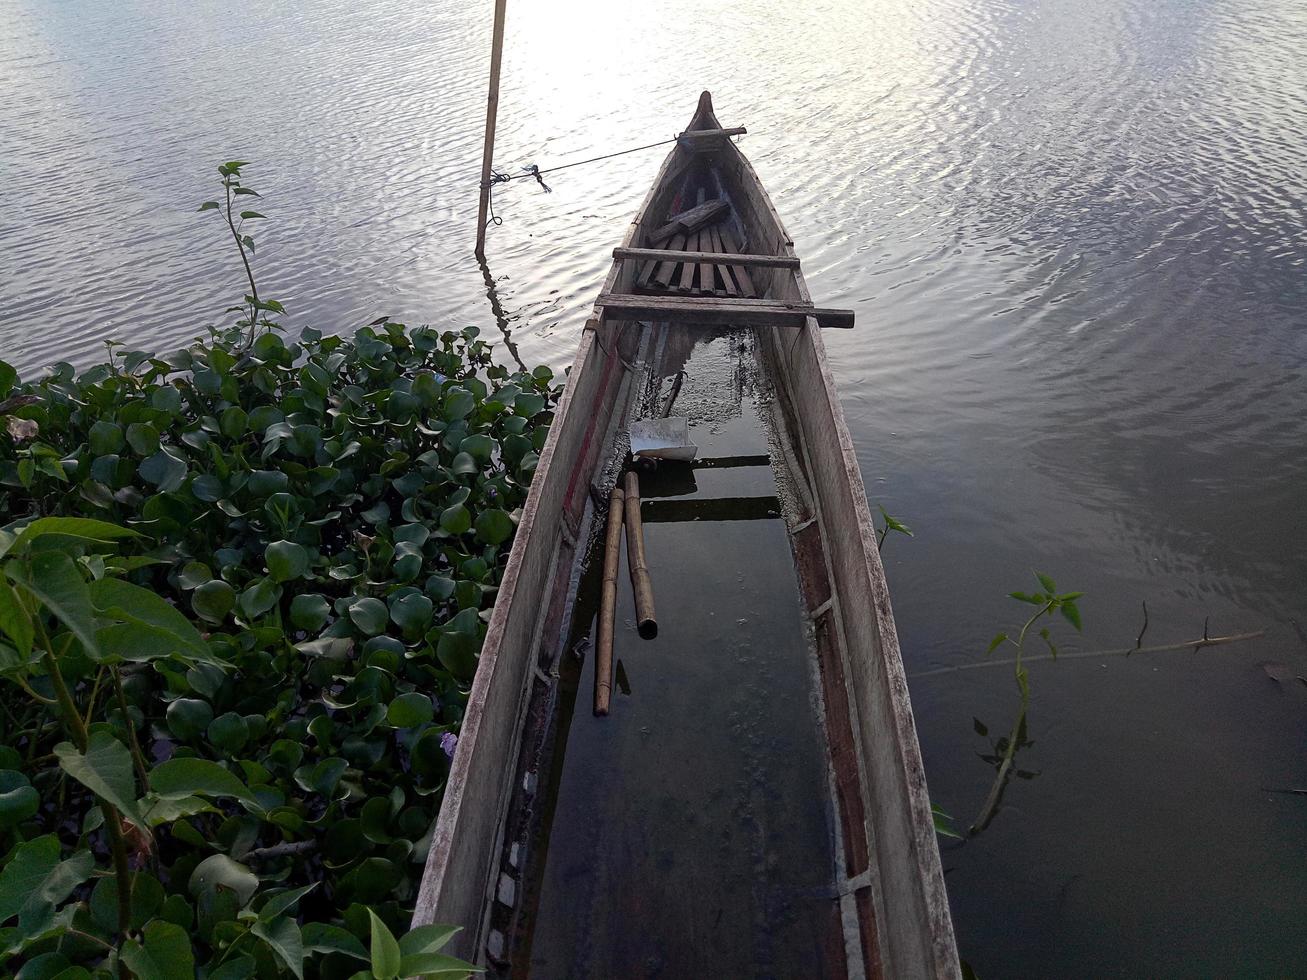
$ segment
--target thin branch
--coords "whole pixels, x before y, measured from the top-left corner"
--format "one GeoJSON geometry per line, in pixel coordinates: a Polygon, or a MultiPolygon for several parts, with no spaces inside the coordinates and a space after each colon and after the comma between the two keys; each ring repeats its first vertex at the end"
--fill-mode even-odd
{"type": "MultiPolygon", "coordinates": [[[[1213,637],[1209,636],[1196,640],[1145,647],[1136,647],[1063,653],[1054,658],[1051,654],[1022,657],[1021,663],[1054,660],[1089,659],[1116,656],[1174,651],[1192,648],[1196,652],[1202,648],[1258,639],[1265,636],[1265,629],[1250,632],[1213,637]]],[[[970,670],[1014,665],[1019,661],[1015,658],[1002,660],[984,660],[937,668],[909,674],[908,679],[914,679],[935,676],[970,670]]]]}
{"type": "Polygon", "coordinates": [[[1142,601],[1143,613],[1144,618],[1142,627],[1138,635],[1135,647],[1137,652],[1142,646],[1142,639],[1148,628],[1149,623],[1149,619],[1146,601],[1142,601]]]}

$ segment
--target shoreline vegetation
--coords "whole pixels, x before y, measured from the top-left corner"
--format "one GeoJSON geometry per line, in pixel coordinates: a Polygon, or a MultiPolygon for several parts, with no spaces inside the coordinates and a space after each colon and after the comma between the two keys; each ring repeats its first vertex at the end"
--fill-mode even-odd
{"type": "Polygon", "coordinates": [[[471,326],[456,333],[378,320],[345,339],[307,327],[291,342],[276,321],[285,308],[257,291],[249,225],[263,215],[235,210],[234,199],[254,196],[235,160],[220,167],[225,199],[201,207],[224,215],[250,283],[236,321],[172,354],[132,351],[111,342],[107,361],[78,374],[66,363],[29,383],[0,360],[0,904],[0,970],[28,977],[240,977],[463,976],[473,968],[441,953],[452,928],[407,928],[487,621],[560,389],[548,367],[509,371],[471,326]]]}

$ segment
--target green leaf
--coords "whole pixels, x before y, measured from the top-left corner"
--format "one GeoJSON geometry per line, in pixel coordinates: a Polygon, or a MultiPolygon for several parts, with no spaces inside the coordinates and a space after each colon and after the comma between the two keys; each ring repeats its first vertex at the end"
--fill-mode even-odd
{"type": "Polygon", "coordinates": [[[301,577],[309,567],[308,551],[302,546],[291,541],[281,540],[269,544],[265,551],[265,559],[273,581],[282,582],[301,577]]]}
{"type": "Polygon", "coordinates": [[[96,863],[90,851],[79,851],[65,861],[60,860],[61,848],[58,838],[51,834],[17,845],[0,874],[0,926],[17,915],[19,934],[27,936],[38,934],[53,925],[55,908],[89,877],[96,863]]]}
{"type": "Polygon", "coordinates": [[[1036,571],[1035,574],[1044,590],[1049,593],[1055,593],[1056,587],[1053,579],[1046,574],[1036,571]]]}
{"type": "Polygon", "coordinates": [[[296,921],[288,917],[280,917],[268,920],[261,916],[251,927],[251,933],[264,940],[273,951],[286,965],[294,976],[302,980],[304,954],[302,934],[296,921]]]}
{"type": "Polygon", "coordinates": [[[961,839],[961,835],[954,830],[952,824],[952,817],[937,805],[932,804],[932,811],[933,823],[935,831],[942,836],[958,839],[961,839]]]}
{"type": "Polygon", "coordinates": [[[34,639],[34,626],[31,618],[17,596],[4,574],[0,570],[0,629],[12,642],[21,661],[26,662],[31,653],[34,639]]]}
{"type": "Polygon", "coordinates": [[[306,593],[295,596],[291,603],[289,614],[292,624],[299,629],[314,633],[324,625],[329,615],[332,606],[323,595],[306,593]]]}
{"type": "Polygon", "coordinates": [[[369,597],[357,600],[349,607],[349,616],[352,622],[365,634],[371,636],[377,635],[385,631],[388,614],[385,604],[378,599],[369,597]]]}
{"type": "Polygon", "coordinates": [[[1022,602],[1037,605],[1042,605],[1044,601],[1042,597],[1027,594],[1023,592],[1012,592],[1007,595],[1012,598],[1022,602]]]}
{"type": "Polygon", "coordinates": [[[250,734],[249,726],[244,717],[234,712],[228,712],[214,719],[207,729],[208,740],[217,748],[228,754],[235,757],[249,740],[250,734]]]}
{"type": "Polygon", "coordinates": [[[126,621],[103,629],[97,634],[105,654],[121,654],[125,659],[140,660],[145,658],[131,650],[131,644],[145,642],[136,626],[148,627],[172,640],[177,652],[188,656],[210,659],[208,646],[195,628],[183,614],[156,593],[116,578],[105,578],[91,584],[89,588],[93,605],[104,616],[126,621]]]}
{"type": "Polygon", "coordinates": [[[193,590],[213,578],[212,571],[204,562],[192,561],[186,564],[178,574],[178,584],[186,591],[193,590]]]}
{"type": "MultiPolygon", "coordinates": [[[[213,709],[207,701],[191,698],[178,698],[170,703],[166,710],[166,720],[172,736],[182,742],[192,741],[207,730],[214,717],[213,709]]],[[[151,779],[153,786],[154,776],[152,772],[151,779]]],[[[157,766],[153,773],[158,772],[157,766]]]]}
{"type": "Polygon", "coordinates": [[[215,854],[206,858],[196,866],[189,880],[189,891],[197,897],[221,888],[233,892],[239,905],[243,906],[252,898],[258,887],[259,879],[248,867],[233,860],[225,854],[215,854]]]}
{"type": "Polygon", "coordinates": [[[307,922],[301,930],[305,952],[339,953],[365,961],[369,960],[368,951],[356,937],[347,930],[338,926],[320,922],[307,922]]]}
{"type": "Polygon", "coordinates": [[[119,453],[123,447],[125,442],[122,427],[104,419],[94,422],[88,431],[88,445],[92,453],[97,456],[119,453]]]}
{"type": "Polygon", "coordinates": [[[257,580],[240,595],[239,603],[242,613],[250,620],[256,619],[273,608],[278,602],[280,595],[280,589],[271,581],[265,578],[257,580]]]}
{"type": "Polygon", "coordinates": [[[256,798],[241,780],[218,763],[208,760],[192,758],[175,758],[154,766],[149,774],[151,789],[162,798],[175,800],[194,795],[213,797],[233,797],[255,804],[256,798]]]}
{"type": "Polygon", "coordinates": [[[243,219],[256,219],[265,218],[266,216],[260,213],[253,211],[241,211],[239,216],[243,219]]]}
{"type": "Polygon", "coordinates": [[[155,919],[145,925],[142,944],[133,939],[128,939],[123,945],[120,952],[122,960],[139,980],[191,980],[196,975],[194,957],[190,939],[186,930],[170,922],[155,919]]]}
{"type": "Polygon", "coordinates": [[[476,527],[477,537],[488,543],[497,545],[509,539],[513,534],[514,526],[509,514],[501,509],[491,508],[481,511],[476,520],[476,527]]]}
{"type": "Polygon", "coordinates": [[[523,393],[516,398],[514,404],[514,411],[517,415],[527,418],[532,418],[544,409],[545,399],[541,394],[523,393]]]}
{"type": "MultiPolygon", "coordinates": [[[[131,929],[139,929],[151,919],[163,903],[165,895],[163,885],[149,873],[139,871],[130,874],[131,929]]],[[[108,934],[116,933],[118,926],[118,883],[115,875],[99,879],[93,890],[88,907],[92,917],[108,934]]]]}
{"type": "Polygon", "coordinates": [[[401,951],[398,943],[386,925],[370,908],[368,912],[371,925],[371,937],[370,950],[372,975],[379,980],[392,980],[400,975],[401,965],[401,951]]]}
{"type": "Polygon", "coordinates": [[[1064,600],[1061,604],[1061,610],[1065,618],[1074,626],[1077,631],[1081,630],[1082,626],[1081,616],[1077,606],[1073,600],[1064,600]]]}
{"type": "Polygon", "coordinates": [[[25,775],[19,771],[6,769],[0,771],[0,832],[8,830],[31,818],[39,811],[40,797],[25,775]]]}
{"type": "Polygon", "coordinates": [[[99,731],[90,735],[86,754],[81,754],[71,742],[61,742],[53,749],[61,768],[70,776],[83,784],[100,798],[115,806],[124,817],[144,830],[148,827],[144,814],[139,805],[131,751],[109,732],[99,731]]]}
{"type": "Polygon", "coordinates": [[[137,532],[112,523],[93,519],[69,517],[48,517],[35,520],[25,526],[8,546],[7,553],[20,554],[36,539],[47,536],[108,543],[128,538],[140,537],[137,532]]]}
{"type": "Polygon", "coordinates": [[[471,515],[467,508],[460,503],[444,510],[441,514],[439,520],[440,526],[446,531],[455,535],[464,533],[471,528],[471,515]]]}
{"type": "Polygon", "coordinates": [[[408,957],[439,952],[460,931],[462,927],[436,924],[415,927],[399,939],[400,952],[404,957],[408,957]]]}
{"type": "Polygon", "coordinates": [[[450,977],[465,978],[471,973],[480,972],[474,965],[444,954],[434,953],[426,953],[403,957],[401,964],[401,976],[408,977],[435,978],[450,977]]]}
{"type": "Polygon", "coordinates": [[[126,441],[139,456],[147,457],[159,451],[160,446],[159,433],[155,427],[147,423],[130,423],[126,431],[126,441]]]}
{"type": "Polygon", "coordinates": [[[75,635],[88,655],[98,659],[100,652],[94,611],[88,586],[83,576],[68,554],[57,551],[35,553],[28,563],[10,563],[7,567],[12,578],[44,604],[47,610],[75,635]]]}
{"type": "Polygon", "coordinates": [[[1004,632],[1000,632],[992,639],[986,651],[986,655],[990,654],[1002,644],[1009,639],[1008,634],[1004,632]]]}
{"type": "Polygon", "coordinates": [[[413,728],[431,721],[434,717],[434,708],[429,696],[419,692],[410,692],[400,696],[391,702],[387,711],[387,722],[395,728],[413,728]]]}
{"type": "Polygon", "coordinates": [[[173,492],[181,487],[187,474],[187,464],[172,448],[164,448],[144,459],[138,468],[138,472],[145,481],[158,487],[161,492],[173,492]]]}
{"type": "Polygon", "coordinates": [[[202,203],[197,210],[202,212],[203,211],[218,209],[219,207],[219,203],[215,201],[207,201],[202,203]]]}
{"type": "Polygon", "coordinates": [[[235,606],[236,598],[234,589],[227,583],[217,578],[198,586],[191,598],[191,605],[194,612],[202,619],[211,623],[221,623],[235,606]]]}
{"type": "Polygon", "coordinates": [[[7,397],[9,393],[17,382],[18,378],[17,371],[11,365],[0,359],[0,398],[7,397]]]}
{"type": "Polygon", "coordinates": [[[413,637],[426,630],[430,625],[434,609],[433,601],[424,594],[413,592],[393,601],[390,610],[390,619],[404,631],[406,636],[413,637]]]}

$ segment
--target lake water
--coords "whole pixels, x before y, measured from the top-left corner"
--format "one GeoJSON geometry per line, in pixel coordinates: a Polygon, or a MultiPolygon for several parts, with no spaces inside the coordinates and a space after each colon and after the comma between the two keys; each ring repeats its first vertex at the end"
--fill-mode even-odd
{"type": "MultiPolygon", "coordinates": [[[[510,4],[496,165],[548,167],[673,136],[707,87],[725,124],[750,127],[743,144],[790,228],[818,301],[857,309],[859,328],[828,336],[830,354],[870,495],[917,532],[888,542],[885,556],[909,675],[979,660],[991,636],[1023,614],[1005,592],[1034,586],[1033,568],[1083,592],[1084,634],[1054,626],[1064,651],[1133,646],[1147,601],[1149,644],[1260,629],[1264,639],[1201,651],[1033,664],[1028,746],[990,828],[942,848],[960,949],[981,976],[1284,975],[1301,971],[1307,949],[1307,797],[1270,790],[1307,787],[1307,686],[1271,679],[1267,662],[1307,675],[1307,9],[1297,0],[1134,0],[1007,2],[873,0],[510,4]]],[[[245,158],[265,214],[256,267],[263,291],[288,305],[291,323],[345,332],[383,313],[408,322],[496,329],[481,272],[472,259],[491,4],[320,1],[283,4],[0,1],[0,356],[29,373],[62,358],[87,366],[111,336],[141,347],[181,346],[242,294],[241,272],[216,216],[193,211],[215,188],[217,162],[245,158]]],[[[551,195],[527,180],[499,188],[487,252],[513,340],[525,361],[567,365],[614,246],[654,176],[661,149],[550,174],[551,195]]],[[[994,771],[981,757],[1012,723],[1018,695],[1010,672],[999,668],[911,677],[911,690],[933,798],[966,827],[981,806],[994,771]]]]}

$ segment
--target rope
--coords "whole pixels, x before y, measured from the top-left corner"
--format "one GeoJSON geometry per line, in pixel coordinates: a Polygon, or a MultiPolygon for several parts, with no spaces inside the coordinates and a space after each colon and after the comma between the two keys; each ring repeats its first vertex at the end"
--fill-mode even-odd
{"type": "Polygon", "coordinates": [[[529,178],[534,178],[547,193],[553,192],[543,179],[543,175],[571,168],[598,162],[679,142],[679,135],[670,139],[614,152],[543,169],[533,164],[523,167],[522,172],[513,174],[497,171],[492,166],[488,186],[490,191],[489,198],[489,215],[487,225],[502,225],[502,218],[494,214],[493,201],[493,185],[529,178]]]}

